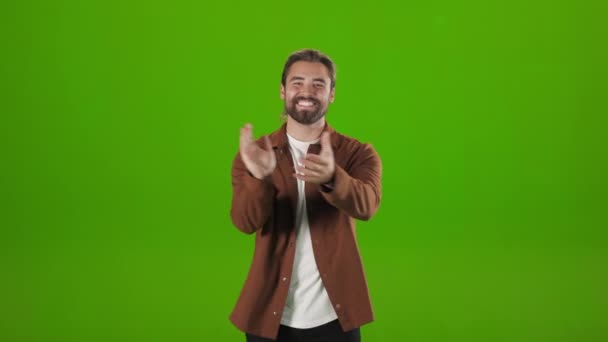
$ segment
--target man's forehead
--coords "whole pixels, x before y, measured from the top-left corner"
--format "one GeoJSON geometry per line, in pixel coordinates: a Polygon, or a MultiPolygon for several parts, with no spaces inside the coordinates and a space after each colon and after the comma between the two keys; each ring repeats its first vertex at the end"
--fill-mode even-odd
{"type": "Polygon", "coordinates": [[[288,78],[300,76],[316,77],[321,77],[329,79],[329,73],[325,65],[319,62],[298,61],[291,65],[289,71],[288,78]]]}

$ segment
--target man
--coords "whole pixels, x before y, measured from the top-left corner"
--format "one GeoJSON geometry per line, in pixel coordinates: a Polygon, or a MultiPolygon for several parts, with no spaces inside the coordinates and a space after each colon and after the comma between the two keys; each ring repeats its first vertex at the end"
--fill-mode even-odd
{"type": "Polygon", "coordinates": [[[354,219],[369,220],[380,206],[382,162],[372,146],[338,133],[325,122],[325,114],[335,95],[335,67],[330,58],[316,50],[301,50],[290,55],[283,69],[280,94],[285,104],[286,123],[277,131],[257,141],[253,140],[252,126],[248,123],[240,130],[240,150],[233,163],[232,176],[233,193],[231,211],[232,221],[238,229],[248,234],[256,233],[254,257],[248,276],[230,319],[236,327],[245,332],[247,341],[360,341],[360,326],[374,320],[366,281],[356,240],[354,219]]]}

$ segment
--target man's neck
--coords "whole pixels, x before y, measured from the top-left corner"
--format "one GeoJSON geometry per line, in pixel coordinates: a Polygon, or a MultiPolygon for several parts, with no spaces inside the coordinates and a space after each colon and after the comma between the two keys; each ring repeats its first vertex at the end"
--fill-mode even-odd
{"type": "Polygon", "coordinates": [[[286,129],[288,134],[292,137],[300,141],[308,142],[313,141],[319,138],[325,126],[325,119],[324,117],[320,119],[316,122],[309,125],[306,125],[299,123],[289,116],[288,115],[286,129]]]}

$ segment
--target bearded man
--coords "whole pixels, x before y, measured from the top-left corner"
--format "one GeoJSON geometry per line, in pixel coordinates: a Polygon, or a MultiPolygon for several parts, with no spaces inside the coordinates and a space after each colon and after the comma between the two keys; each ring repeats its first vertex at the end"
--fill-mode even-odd
{"type": "Polygon", "coordinates": [[[284,65],[281,82],[280,96],[284,101],[286,121],[277,131],[254,141],[251,123],[240,129],[240,148],[232,166],[232,187],[231,220],[242,233],[255,234],[255,251],[249,273],[230,319],[235,326],[244,332],[248,342],[274,341],[356,342],[361,340],[360,326],[373,321],[373,313],[366,279],[356,239],[355,220],[370,220],[380,205],[382,164],[373,146],[336,132],[325,120],[328,108],[335,98],[335,65],[329,57],[316,50],[306,49],[292,53],[284,65]]]}

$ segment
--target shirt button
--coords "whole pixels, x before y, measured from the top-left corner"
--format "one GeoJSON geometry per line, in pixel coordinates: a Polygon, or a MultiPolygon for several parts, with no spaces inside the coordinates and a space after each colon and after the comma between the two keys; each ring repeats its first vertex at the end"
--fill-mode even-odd
{"type": "Polygon", "coordinates": [[[283,277],[282,280],[284,282],[288,279],[285,277],[283,277]]]}
{"type": "Polygon", "coordinates": [[[341,305],[340,304],[336,304],[336,309],[340,309],[341,307],[341,305]]]}
{"type": "Polygon", "coordinates": [[[272,313],[274,314],[272,315],[277,316],[277,312],[276,311],[272,313]]]}

